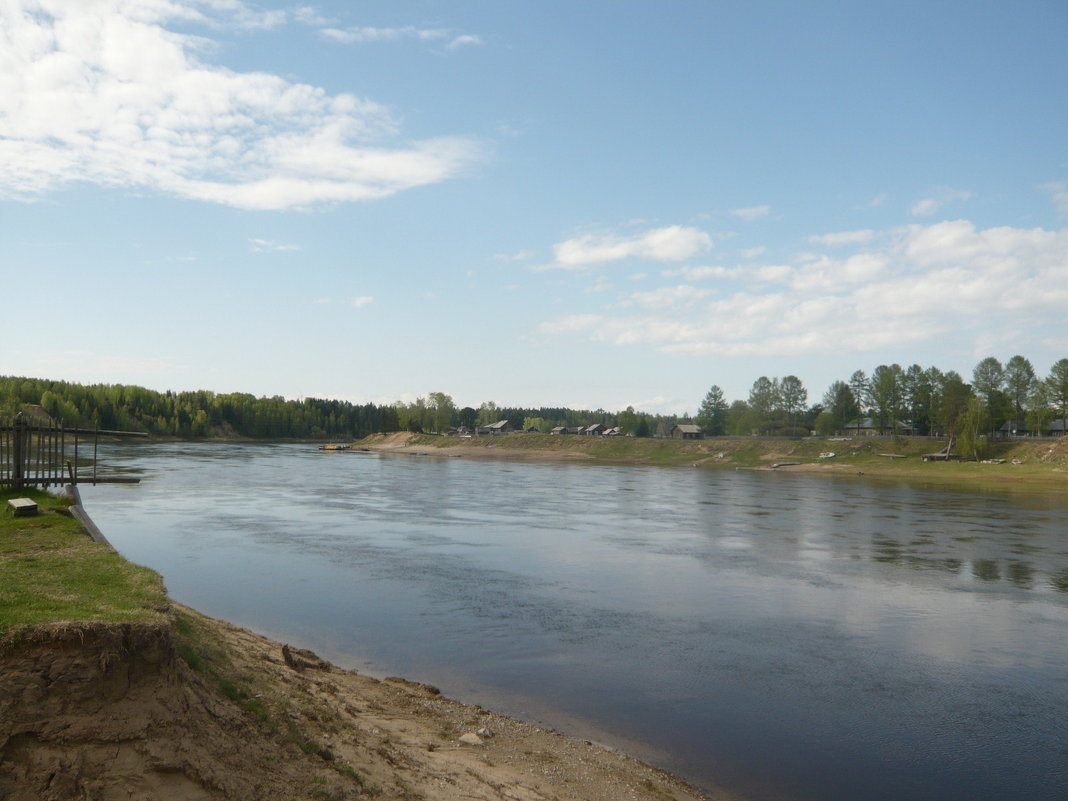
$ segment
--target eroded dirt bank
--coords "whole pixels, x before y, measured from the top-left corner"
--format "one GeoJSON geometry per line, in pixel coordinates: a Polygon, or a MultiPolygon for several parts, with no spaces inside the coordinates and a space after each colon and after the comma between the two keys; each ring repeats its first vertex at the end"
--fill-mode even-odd
{"type": "Polygon", "coordinates": [[[381,681],[337,668],[313,656],[176,605],[171,624],[59,624],[11,632],[0,644],[0,798],[15,801],[164,801],[340,799],[515,799],[519,801],[732,798],[728,794],[705,795],[665,773],[623,755],[441,697],[434,688],[392,679],[381,681]]]}

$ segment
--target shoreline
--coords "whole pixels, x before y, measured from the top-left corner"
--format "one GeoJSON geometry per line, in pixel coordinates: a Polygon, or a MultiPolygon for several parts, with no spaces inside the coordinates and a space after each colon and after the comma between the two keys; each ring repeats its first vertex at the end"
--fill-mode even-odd
{"type": "MultiPolygon", "coordinates": [[[[163,801],[289,801],[296,799],[411,801],[520,800],[609,801],[625,798],[647,801],[741,801],[742,796],[721,788],[699,788],[622,750],[443,696],[435,686],[395,677],[378,677],[337,666],[310,652],[200,612],[166,597],[166,608],[154,609],[144,622],[58,621],[14,626],[0,635],[0,797],[13,801],[121,794],[163,801]]],[[[105,539],[90,536],[97,528],[83,508],[77,518],[95,546],[126,562],[105,539]]],[[[60,502],[79,506],[76,490],[60,502]]]]}
{"type": "Polygon", "coordinates": [[[939,449],[940,441],[923,438],[877,438],[781,440],[769,438],[712,438],[692,441],[616,438],[603,442],[575,435],[508,434],[471,439],[400,432],[372,435],[351,445],[355,452],[485,460],[541,462],[559,464],[587,464],[680,467],[717,470],[740,469],[817,475],[864,480],[887,480],[960,491],[990,491],[1032,495],[1068,494],[1068,437],[1053,440],[995,443],[990,448],[1004,463],[996,464],[962,460],[926,463],[921,456],[939,449]],[[819,454],[834,452],[833,458],[821,458],[819,454]]]}

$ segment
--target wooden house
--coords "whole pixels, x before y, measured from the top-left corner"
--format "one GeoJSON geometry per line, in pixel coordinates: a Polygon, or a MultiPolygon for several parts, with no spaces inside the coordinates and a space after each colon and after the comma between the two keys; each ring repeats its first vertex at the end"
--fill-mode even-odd
{"type": "Polygon", "coordinates": [[[703,439],[704,434],[700,426],[693,424],[676,424],[669,429],[668,436],[673,439],[703,439]]]}
{"type": "Polygon", "coordinates": [[[513,427],[508,420],[501,420],[493,424],[476,428],[476,434],[481,435],[497,435],[513,431],[513,427]]]}

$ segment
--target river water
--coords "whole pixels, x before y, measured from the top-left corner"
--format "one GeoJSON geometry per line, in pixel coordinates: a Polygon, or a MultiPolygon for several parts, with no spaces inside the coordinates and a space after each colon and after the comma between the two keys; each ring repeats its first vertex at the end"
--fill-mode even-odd
{"type": "Polygon", "coordinates": [[[349,668],[431,682],[451,696],[625,748],[704,787],[726,786],[756,799],[1068,799],[1068,502],[1065,495],[1024,497],[956,492],[806,474],[476,461],[456,458],[321,452],[303,445],[131,444],[100,448],[107,471],[141,475],[141,485],[83,487],[86,509],[121,553],[162,573],[172,597],[205,612],[312,649],[349,668]]]}

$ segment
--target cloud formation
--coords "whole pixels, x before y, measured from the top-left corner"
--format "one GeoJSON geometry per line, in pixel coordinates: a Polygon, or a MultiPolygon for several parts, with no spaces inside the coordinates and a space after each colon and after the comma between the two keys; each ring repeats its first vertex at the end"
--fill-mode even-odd
{"type": "Polygon", "coordinates": [[[1049,194],[1054,204],[1062,215],[1068,216],[1068,184],[1061,182],[1046,184],[1045,189],[1049,194]]]}
{"type": "Polygon", "coordinates": [[[542,335],[579,337],[619,345],[647,345],[666,351],[751,357],[870,351],[956,337],[974,342],[979,335],[1019,342],[1021,331],[1043,348],[1064,335],[1068,320],[1068,231],[1001,227],[979,230],[967,219],[874,232],[851,232],[810,237],[808,241],[838,248],[853,245],[855,252],[839,255],[803,253],[787,264],[687,267],[663,271],[663,278],[684,278],[688,284],[671,283],[653,290],[626,294],[597,314],[564,315],[540,325],[542,335]]]}
{"type": "Polygon", "coordinates": [[[554,246],[554,261],[539,269],[582,269],[601,264],[629,259],[641,259],[655,261],[683,261],[713,247],[712,241],[708,234],[695,227],[675,225],[661,228],[651,229],[635,235],[623,236],[612,234],[590,234],[566,240],[554,246]]]}
{"type": "Polygon", "coordinates": [[[849,244],[865,243],[870,241],[876,233],[872,230],[866,229],[809,236],[807,241],[812,244],[834,247],[849,244]]]}
{"type": "Polygon", "coordinates": [[[760,205],[758,206],[734,209],[729,213],[746,221],[750,221],[769,215],[771,208],[769,205],[760,205]]]}
{"type": "Polygon", "coordinates": [[[279,243],[268,240],[254,238],[249,240],[251,250],[254,252],[273,252],[296,251],[300,249],[299,246],[279,243]]]}
{"type": "Polygon", "coordinates": [[[90,0],[7,0],[0,18],[0,197],[28,200],[76,182],[158,192],[247,209],[282,209],[379,198],[453,177],[479,158],[479,148],[473,140],[456,135],[398,144],[396,126],[386,108],[350,94],[331,95],[320,88],[265,73],[241,73],[202,62],[198,57],[211,44],[205,39],[166,28],[173,24],[267,28],[312,15],[306,8],[293,12],[258,12],[235,0],[207,3],[188,0],[90,0]]]}
{"type": "Polygon", "coordinates": [[[966,200],[971,197],[971,193],[965,190],[959,190],[946,188],[938,191],[935,196],[921,199],[915,202],[910,209],[910,214],[915,217],[922,217],[934,215],[949,203],[966,200]]]}
{"type": "Polygon", "coordinates": [[[458,34],[447,29],[423,29],[412,26],[392,27],[370,27],[331,28],[322,28],[319,33],[327,39],[344,44],[357,44],[385,42],[389,43],[407,40],[438,42],[445,41],[445,49],[454,50],[467,46],[481,45],[482,41],[479,36],[468,34],[458,34]]]}

